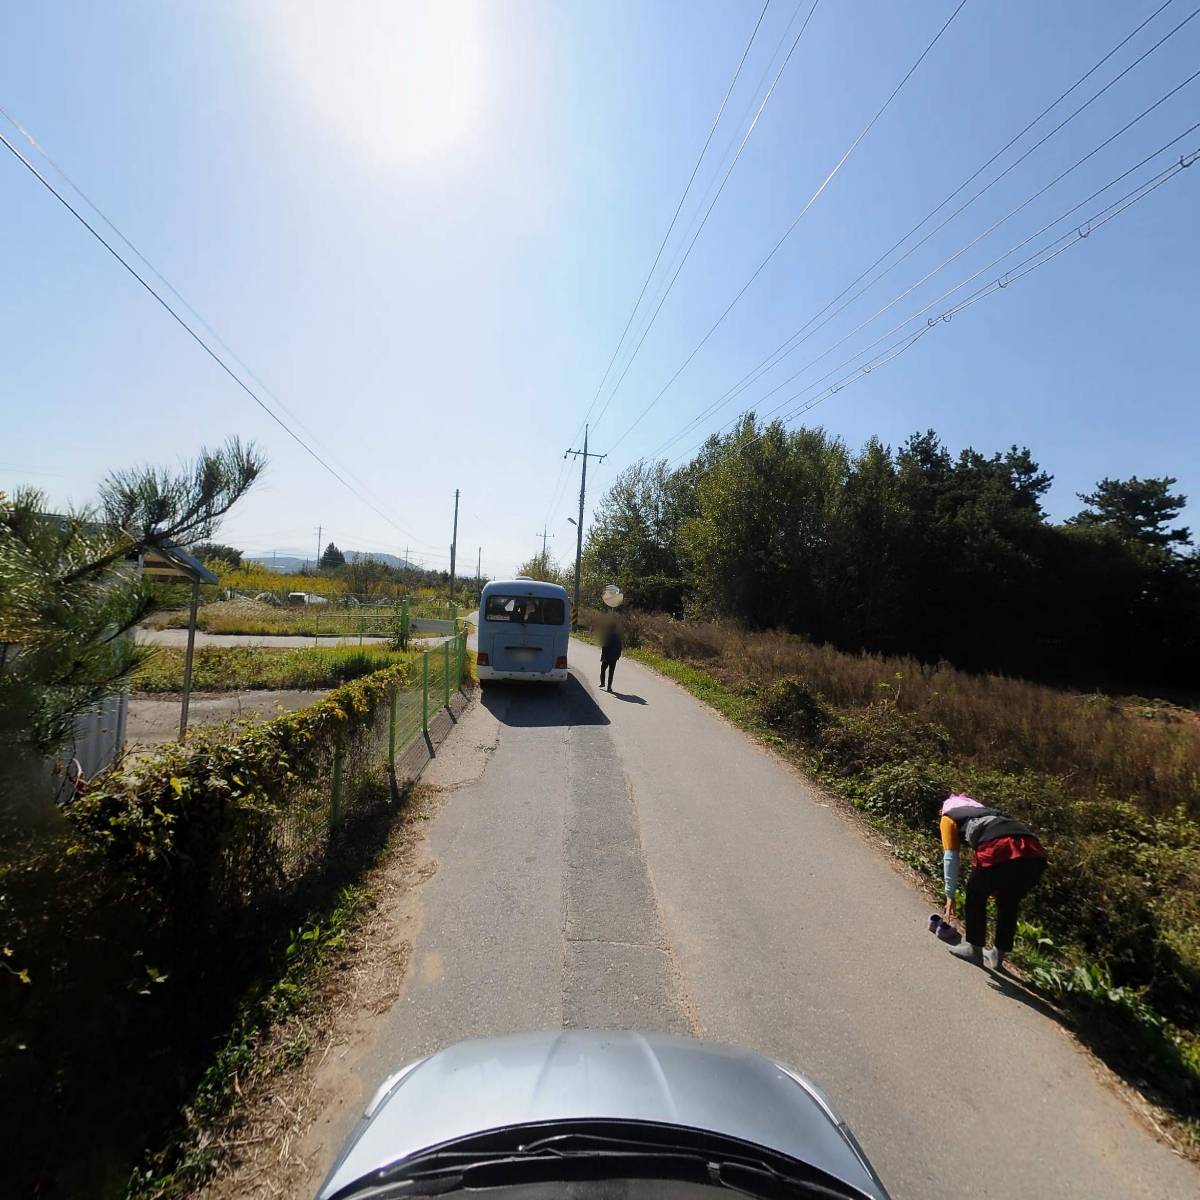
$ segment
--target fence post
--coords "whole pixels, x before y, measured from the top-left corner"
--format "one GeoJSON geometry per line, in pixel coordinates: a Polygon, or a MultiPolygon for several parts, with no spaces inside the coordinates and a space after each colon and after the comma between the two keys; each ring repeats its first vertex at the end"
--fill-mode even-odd
{"type": "Polygon", "coordinates": [[[393,686],[390,697],[389,749],[389,769],[394,777],[395,769],[397,701],[398,688],[393,686]]]}
{"type": "Polygon", "coordinates": [[[443,686],[445,707],[449,708],[450,704],[450,658],[449,653],[450,647],[449,640],[442,642],[443,652],[444,668],[443,672],[444,676],[443,686]]]}
{"type": "Polygon", "coordinates": [[[429,722],[429,652],[425,651],[422,656],[422,731],[428,738],[429,722]]]}
{"type": "Polygon", "coordinates": [[[406,596],[402,601],[401,610],[401,619],[400,632],[401,648],[406,651],[409,644],[409,625],[410,619],[409,604],[409,600],[406,596]]]}
{"type": "MultiPolygon", "coordinates": [[[[314,639],[319,638],[321,604],[313,604],[314,612],[314,639]]],[[[307,605],[307,600],[305,602],[307,605]]]]}
{"type": "Polygon", "coordinates": [[[364,608],[361,604],[359,607],[359,642],[360,648],[363,646],[364,636],[365,613],[364,608]]]}
{"type": "Polygon", "coordinates": [[[458,629],[458,625],[457,604],[452,603],[450,607],[450,615],[453,633],[457,635],[458,629]]]}
{"type": "Polygon", "coordinates": [[[340,822],[342,802],[342,783],[344,752],[343,739],[339,736],[335,745],[330,816],[330,828],[334,830],[340,822]]]}
{"type": "Polygon", "coordinates": [[[458,643],[456,687],[461,688],[465,665],[466,647],[466,640],[467,636],[465,630],[459,635],[458,643]]]}

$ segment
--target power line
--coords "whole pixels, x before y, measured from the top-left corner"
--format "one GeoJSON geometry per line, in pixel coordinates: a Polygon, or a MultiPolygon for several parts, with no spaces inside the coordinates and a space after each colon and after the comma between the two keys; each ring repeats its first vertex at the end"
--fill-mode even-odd
{"type": "MultiPolygon", "coordinates": [[[[315,437],[314,433],[305,423],[255,372],[211,324],[108,216],[50,154],[29,129],[1,105],[0,113],[18,132],[51,168],[87,205],[116,236],[179,302],[205,331],[274,404],[295,422],[298,427],[311,437],[315,437]]],[[[339,464],[339,469],[379,503],[379,498],[363,480],[339,464]]]]}
{"type": "Polygon", "coordinates": [[[679,275],[740,158],[743,151],[804,33],[819,2],[814,1],[783,62],[758,108],[750,125],[740,143],[737,152],[722,178],[721,183],[706,209],[699,225],[652,314],[625,366],[596,418],[597,423],[602,419],[641,349],[679,275]]]}
{"type": "MultiPolygon", "coordinates": [[[[1185,131],[1078,203],[951,287],[844,360],[823,376],[786,399],[763,415],[768,418],[796,399],[805,391],[837,372],[902,329],[1055,226],[1071,216],[1082,207],[1200,128],[1200,122],[1196,122],[1185,131]]],[[[1006,287],[1010,275],[1049,250],[1078,236],[1086,238],[1094,227],[1106,223],[1112,210],[1123,211],[1131,197],[1141,198],[1139,194],[1145,189],[1151,190],[1188,164],[1186,154],[1181,161],[1173,164],[1119,198],[1066,233],[1059,236],[999,277],[1005,281],[998,286],[1006,287]]],[[[798,377],[841,343],[837,343],[794,375],[760,398],[760,402],[798,377]]],[[[927,329],[940,320],[940,315],[925,322],[927,329]]]]}
{"type": "MultiPolygon", "coordinates": [[[[1055,259],[1125,212],[1196,162],[1200,155],[1200,148],[1182,156],[1176,162],[1065,234],[1055,239],[945,311],[928,320],[920,329],[904,336],[847,376],[835,382],[797,408],[777,419],[786,422],[813,409],[825,400],[899,356],[932,330],[988,296],[1002,290],[1055,259]]],[[[768,417],[801,397],[806,392],[864,353],[865,348],[763,415],[768,417]]],[[[682,462],[710,440],[743,418],[738,417],[672,461],[672,466],[682,462]]],[[[894,328],[911,322],[920,312],[894,328]]],[[[1200,127],[1198,122],[1188,133],[1200,127]]]]}
{"type": "MultiPolygon", "coordinates": [[[[1084,164],[1194,80],[1200,76],[1199,69],[1148,107],[980,233],[968,241],[877,310],[849,332],[804,366],[760,397],[759,402],[785,386],[874,321],[965,253],[1084,164]]],[[[1053,225],[1123,179],[1191,133],[1195,125],[1156,150],[1051,223],[1053,225]]],[[[654,458],[664,449],[686,435],[705,415],[710,415],[746,390],[747,385],[714,406],[659,446],[649,457],[654,458]]],[[[817,332],[826,322],[822,322],[812,333],[817,332]]],[[[797,348],[807,337],[792,348],[797,348]]]]}
{"type": "Polygon", "coordinates": [[[636,428],[688,366],[772,259],[816,201],[836,176],[861,142],[871,130],[965,6],[968,0],[961,0],[955,9],[898,83],[883,104],[858,134],[776,243],[680,366],[632,423],[618,437],[613,444],[614,449],[636,428]]]}
{"type": "Polygon", "coordinates": [[[1090,97],[914,245],[831,313],[834,306],[978,177],[1136,35],[1174,0],[1167,0],[1066,89],[894,244],[766,358],[676,434],[655,450],[655,455],[734,399],[838,315],[894,269],[1099,98],[1200,13],[1198,7],[1090,97]],[[824,319],[812,325],[828,312],[824,319]]]}
{"type": "Polygon", "coordinates": [[[560,465],[559,472],[551,495],[551,499],[543,519],[543,524],[547,524],[558,502],[567,474],[568,464],[564,460],[560,465]]]}
{"type": "Polygon", "coordinates": [[[678,219],[700,167],[756,38],[771,1],[766,0],[740,58],[732,78],[726,90],[686,184],[637,298],[593,398],[580,424],[586,423],[602,391],[620,351],[678,219]]]}
{"type": "MultiPolygon", "coordinates": [[[[1087,238],[1196,162],[1200,154],[1198,149],[1186,155],[1162,173],[1105,210],[1103,215],[1090,219],[1022,262],[1017,269],[1004,272],[969,296],[928,321],[917,337],[923,336],[941,324],[948,323],[956,316],[988,296],[1006,288],[1049,263],[1087,238]]],[[[829,396],[819,395],[781,419],[789,420],[814,408],[829,396]]],[[[889,361],[917,341],[915,336],[895,353],[890,353],[884,361],[889,361]]],[[[829,390],[830,396],[842,389],[843,383],[829,390]]],[[[872,364],[860,373],[860,377],[875,369],[872,364]]]]}
{"type": "MultiPolygon", "coordinates": [[[[1191,163],[1193,156],[1184,155],[1180,160],[1136,187],[1066,233],[1055,238],[1012,268],[1002,273],[972,296],[979,299],[990,290],[1003,289],[1012,281],[1028,273],[1028,264],[1042,265],[1038,259],[1048,262],[1064,249],[1089,236],[1092,230],[1101,226],[1169,179],[1191,163]]],[[[952,287],[833,368],[823,376],[802,388],[765,413],[763,417],[770,417],[796,400],[813,387],[834,375],[872,348],[921,316],[1010,255],[1074,211],[1070,211],[1015,246],[952,287]]],[[[948,321],[960,307],[967,305],[963,303],[951,307],[949,318],[944,313],[927,320],[915,337],[911,334],[904,335],[899,342],[879,353],[889,362],[897,345],[906,350],[910,339],[914,342],[944,319],[948,321]]],[[[1172,145],[1200,127],[1197,123],[1167,145],[1172,145]]],[[[830,386],[829,395],[836,393],[848,381],[842,380],[830,386]]],[[[865,375],[881,363],[873,362],[857,369],[865,375]]],[[[1114,180],[1099,191],[1107,190],[1118,180],[1114,180]]],[[[736,419],[726,424],[725,429],[736,423],[736,419]]],[[[793,414],[785,414],[782,420],[790,419],[793,414]]],[[[1160,151],[1148,157],[1155,157],[1160,151]]],[[[972,304],[975,300],[967,297],[972,304]]]]}
{"type": "MultiPolygon", "coordinates": [[[[0,141],[11,153],[156,301],[237,386],[311,457],[359,500],[399,531],[414,536],[359,491],[278,415],[253,389],[248,386],[136,268],[120,253],[9,139],[4,133],[0,132],[0,141]]],[[[132,249],[132,244],[117,232],[132,249]]]]}
{"type": "MultiPolygon", "coordinates": [[[[750,118],[762,90],[773,70],[787,42],[790,31],[803,4],[801,0],[787,22],[758,79],[750,93],[749,99],[735,126],[735,132],[730,138],[718,161],[712,177],[681,241],[678,253],[672,258],[671,267],[677,267],[689,241],[703,215],[706,204],[719,184],[720,176],[736,149],[738,138],[736,130],[740,130],[750,118]]],[[[663,294],[660,288],[653,296],[657,301],[663,294]]]]}
{"type": "Polygon", "coordinates": [[[588,448],[588,429],[585,424],[582,449],[568,449],[564,454],[564,458],[578,458],[581,463],[581,483],[580,488],[577,527],[577,543],[574,578],[574,614],[578,613],[580,598],[581,576],[581,564],[588,458],[594,458],[601,463],[607,455],[590,452],[588,448]]]}

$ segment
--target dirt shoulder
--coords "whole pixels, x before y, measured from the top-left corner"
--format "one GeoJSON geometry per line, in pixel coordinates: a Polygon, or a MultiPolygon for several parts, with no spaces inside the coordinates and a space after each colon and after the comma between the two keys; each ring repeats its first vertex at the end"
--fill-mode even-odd
{"type": "Polygon", "coordinates": [[[220,1164],[214,1176],[192,1195],[210,1200],[253,1200],[314,1194],[340,1145],[344,1131],[368,1101],[352,1065],[370,1043],[373,1024],[403,995],[413,942],[420,925],[420,889],[439,869],[426,838],[426,825],[451,791],[481,777],[495,743],[495,727],[479,720],[480,706],[474,705],[458,715],[453,737],[447,737],[423,772],[380,857],[363,882],[369,898],[337,954],[330,961],[307,1009],[274,1026],[262,1040],[247,1078],[239,1082],[237,1107],[209,1142],[220,1164]]]}

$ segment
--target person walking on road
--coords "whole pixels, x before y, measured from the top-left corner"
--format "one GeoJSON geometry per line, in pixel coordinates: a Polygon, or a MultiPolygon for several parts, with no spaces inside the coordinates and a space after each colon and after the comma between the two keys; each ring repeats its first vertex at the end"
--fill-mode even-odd
{"type": "Polygon", "coordinates": [[[965,908],[965,942],[949,950],[954,956],[999,970],[1014,944],[1020,901],[1037,885],[1047,865],[1047,854],[1028,826],[963,794],[951,794],[942,805],[940,823],[946,898],[945,917],[953,917],[961,848],[964,842],[974,853],[973,868],[966,887],[965,908]],[[996,923],[994,949],[985,952],[988,897],[996,897],[996,923]]]}
{"type": "Polygon", "coordinates": [[[600,681],[601,689],[605,688],[605,680],[607,672],[607,690],[611,693],[615,666],[621,655],[623,646],[618,626],[615,621],[608,626],[603,639],[601,651],[601,672],[600,681]]]}

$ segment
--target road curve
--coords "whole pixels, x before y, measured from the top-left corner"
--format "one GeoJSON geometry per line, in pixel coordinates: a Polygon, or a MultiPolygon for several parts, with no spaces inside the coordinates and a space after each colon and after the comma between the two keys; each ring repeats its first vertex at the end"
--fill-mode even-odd
{"type": "MultiPolygon", "coordinates": [[[[851,1124],[896,1200],[956,1200],[960,1197],[1192,1200],[1200,1187],[1197,1171],[1159,1142],[1101,1077],[1092,1060],[1023,991],[952,957],[925,929],[929,907],[886,858],[792,769],[669,681],[626,659],[619,664],[614,694],[598,691],[598,650],[572,642],[572,680],[561,689],[489,688],[445,749],[451,778],[455,753],[482,753],[483,773],[452,792],[428,831],[439,870],[420,890],[413,953],[404,991],[346,1063],[362,1099],[397,1065],[461,1038],[532,1028],[582,1025],[670,1030],[748,1046],[801,1068],[824,1087],[851,1124]]],[[[327,1161],[357,1115],[357,1102],[325,1117],[316,1142],[327,1161]]]]}

